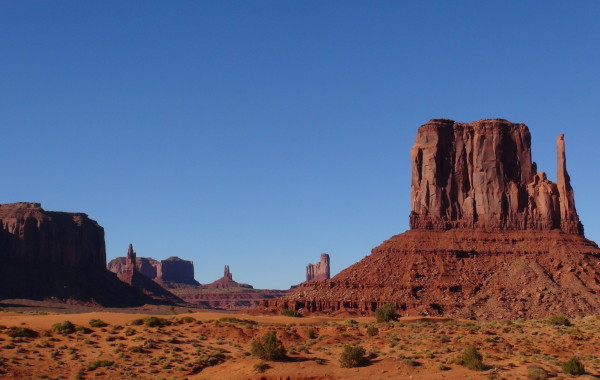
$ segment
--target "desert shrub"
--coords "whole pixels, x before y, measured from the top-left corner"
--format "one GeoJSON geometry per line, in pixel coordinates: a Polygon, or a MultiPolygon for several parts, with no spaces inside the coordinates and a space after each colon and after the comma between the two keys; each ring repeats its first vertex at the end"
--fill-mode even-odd
{"type": "Polygon", "coordinates": [[[485,365],[483,363],[483,357],[474,346],[470,345],[463,350],[461,355],[457,361],[457,364],[462,365],[472,370],[481,371],[485,369],[485,365]]]}
{"type": "Polygon", "coordinates": [[[342,353],[340,357],[340,364],[342,368],[350,368],[357,367],[367,364],[368,360],[365,356],[366,352],[364,348],[358,345],[345,345],[342,353]]]}
{"type": "Polygon", "coordinates": [[[109,367],[113,365],[114,363],[113,361],[103,360],[100,360],[92,362],[87,366],[88,371],[92,371],[98,368],[103,367],[109,367]]]}
{"type": "Polygon", "coordinates": [[[92,331],[92,330],[83,326],[79,325],[78,324],[75,328],[75,330],[83,334],[88,334],[94,331],[92,331]]]}
{"type": "Polygon", "coordinates": [[[134,335],[136,332],[136,330],[130,327],[127,327],[124,331],[124,335],[129,337],[130,336],[134,335]]]}
{"type": "Polygon", "coordinates": [[[563,373],[577,376],[585,374],[585,369],[583,364],[578,358],[574,356],[568,361],[562,364],[562,371],[563,373]]]}
{"type": "Polygon", "coordinates": [[[225,322],[234,323],[244,324],[250,326],[256,325],[259,323],[258,322],[247,319],[243,319],[232,317],[222,317],[218,319],[220,320],[219,321],[225,322]]]}
{"type": "Polygon", "coordinates": [[[286,308],[282,310],[281,314],[285,316],[294,317],[299,317],[303,316],[297,311],[292,309],[288,309],[286,308]]]}
{"type": "Polygon", "coordinates": [[[265,334],[262,338],[258,339],[254,339],[251,344],[250,351],[252,355],[264,360],[277,361],[284,360],[286,357],[286,351],[282,343],[276,336],[274,332],[270,332],[265,334]]]}
{"type": "Polygon", "coordinates": [[[398,318],[398,316],[396,312],[396,308],[395,305],[391,304],[386,304],[376,309],[375,314],[376,312],[376,321],[381,323],[382,322],[388,322],[399,319],[398,318]]]}
{"type": "Polygon", "coordinates": [[[181,318],[181,322],[188,323],[192,323],[196,321],[196,319],[190,316],[185,316],[181,318]]]}
{"type": "Polygon", "coordinates": [[[537,365],[531,365],[527,367],[527,378],[530,380],[541,380],[546,379],[548,374],[547,374],[546,370],[541,367],[537,365]]]}
{"type": "Polygon", "coordinates": [[[7,335],[12,338],[18,337],[27,338],[34,338],[38,336],[39,334],[35,331],[25,327],[12,327],[8,329],[7,335]]]}
{"type": "Polygon", "coordinates": [[[377,327],[373,326],[369,326],[366,331],[367,335],[370,337],[377,335],[378,335],[379,331],[377,327]]]}
{"type": "Polygon", "coordinates": [[[558,326],[571,326],[571,323],[569,319],[563,316],[552,316],[548,318],[547,319],[547,323],[551,325],[558,326]]]}
{"type": "Polygon", "coordinates": [[[91,327],[95,327],[100,328],[108,326],[108,323],[105,322],[99,319],[92,319],[88,322],[91,327]]]}
{"type": "Polygon", "coordinates": [[[149,327],[162,327],[167,326],[171,324],[171,322],[166,319],[153,316],[151,316],[143,319],[144,326],[145,325],[149,327]]]}
{"type": "Polygon", "coordinates": [[[75,332],[75,325],[73,324],[69,321],[62,321],[64,322],[57,323],[52,326],[52,330],[57,333],[66,335],[75,332]]]}
{"type": "Polygon", "coordinates": [[[355,325],[359,323],[356,320],[352,319],[346,319],[345,322],[345,324],[351,325],[355,325]]]}
{"type": "Polygon", "coordinates": [[[130,322],[131,325],[135,325],[137,326],[142,325],[144,324],[144,320],[142,319],[136,319],[130,322]]]}
{"type": "Polygon", "coordinates": [[[316,334],[314,329],[310,328],[309,327],[306,331],[307,337],[310,339],[314,339],[316,338],[316,334]]]}
{"type": "Polygon", "coordinates": [[[256,370],[259,373],[263,373],[268,369],[271,367],[266,363],[262,361],[261,361],[253,365],[255,371],[256,370]]]}
{"type": "Polygon", "coordinates": [[[448,368],[445,364],[441,363],[439,363],[437,367],[438,369],[439,370],[444,371],[449,370],[449,366],[448,368]]]}

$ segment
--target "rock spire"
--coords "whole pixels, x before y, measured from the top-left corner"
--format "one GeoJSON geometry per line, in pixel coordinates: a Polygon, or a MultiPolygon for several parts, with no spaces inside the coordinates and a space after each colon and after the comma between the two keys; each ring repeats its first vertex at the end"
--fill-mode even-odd
{"type": "Polygon", "coordinates": [[[320,261],[315,264],[309,263],[306,268],[306,282],[313,281],[317,281],[326,280],[330,278],[330,258],[328,254],[324,253],[320,255],[320,261]]]}

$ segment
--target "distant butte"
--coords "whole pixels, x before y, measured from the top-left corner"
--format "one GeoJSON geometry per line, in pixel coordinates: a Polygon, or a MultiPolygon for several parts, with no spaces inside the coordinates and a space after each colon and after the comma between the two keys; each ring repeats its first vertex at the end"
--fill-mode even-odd
{"type": "Polygon", "coordinates": [[[564,135],[557,138],[557,183],[551,182],[531,159],[531,136],[527,126],[500,119],[482,120],[470,123],[459,123],[445,119],[437,119],[420,126],[410,156],[412,166],[410,231],[394,236],[372,250],[370,255],[341,272],[330,280],[305,282],[282,298],[263,301],[262,311],[273,311],[288,308],[308,313],[372,314],[376,308],[388,303],[394,304],[401,315],[422,315],[485,319],[536,318],[559,314],[573,316],[597,314],[600,310],[600,250],[596,244],[583,236],[584,230],[575,208],[574,192],[567,172],[564,135]]]}

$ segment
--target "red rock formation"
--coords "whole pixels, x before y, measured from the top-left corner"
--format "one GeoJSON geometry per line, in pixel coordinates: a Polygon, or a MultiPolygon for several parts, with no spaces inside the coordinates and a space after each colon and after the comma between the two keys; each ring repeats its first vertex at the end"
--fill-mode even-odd
{"type": "Polygon", "coordinates": [[[204,285],[205,288],[253,288],[252,285],[239,283],[233,280],[230,270],[228,265],[225,265],[223,277],[209,284],[204,285]]]}
{"type": "Polygon", "coordinates": [[[374,249],[370,255],[326,281],[304,283],[281,299],[263,301],[263,311],[285,308],[301,309],[305,312],[372,314],[377,307],[387,303],[395,304],[402,315],[441,315],[468,318],[495,319],[525,317],[542,317],[554,314],[573,316],[597,314],[600,310],[600,250],[596,244],[583,236],[583,228],[576,213],[573,192],[567,172],[563,135],[559,136],[557,147],[558,163],[556,184],[549,181],[531,160],[530,134],[526,126],[501,120],[484,120],[467,124],[444,120],[433,120],[419,128],[415,145],[411,152],[412,170],[410,231],[393,237],[374,249]]]}
{"type": "Polygon", "coordinates": [[[151,300],[134,289],[124,284],[105,268],[106,257],[103,228],[85,214],[45,211],[39,203],[20,202],[0,205],[0,298],[52,299],[73,302],[96,304],[107,306],[133,306],[145,304],[151,300]]]}
{"type": "Polygon", "coordinates": [[[326,280],[330,278],[330,258],[328,254],[324,253],[320,255],[320,262],[315,264],[309,263],[306,268],[306,282],[313,281],[319,281],[326,280]]]}
{"type": "Polygon", "coordinates": [[[151,279],[140,273],[137,269],[137,265],[136,254],[133,248],[132,244],[130,244],[125,259],[125,265],[122,269],[121,274],[117,276],[123,282],[128,284],[137,289],[150,298],[160,303],[173,304],[181,304],[185,302],[151,279]]]}
{"type": "MultiPolygon", "coordinates": [[[[175,283],[195,285],[200,285],[194,278],[194,267],[192,261],[184,260],[177,257],[170,257],[166,260],[158,261],[151,258],[136,257],[136,267],[137,271],[149,278],[162,285],[170,282],[175,283]]],[[[108,263],[107,268],[119,276],[124,273],[126,264],[126,257],[119,257],[112,260],[108,263]]]]}
{"type": "Polygon", "coordinates": [[[412,171],[412,184],[411,188],[412,210],[410,221],[411,228],[439,229],[460,228],[471,228],[513,230],[531,229],[536,230],[546,230],[558,228],[569,234],[584,234],[576,212],[564,158],[564,141],[561,134],[558,141],[558,185],[548,181],[544,172],[536,173],[536,165],[531,161],[530,132],[525,124],[514,124],[504,120],[483,120],[471,123],[456,123],[450,120],[433,120],[419,128],[414,146],[411,151],[412,171]]]}

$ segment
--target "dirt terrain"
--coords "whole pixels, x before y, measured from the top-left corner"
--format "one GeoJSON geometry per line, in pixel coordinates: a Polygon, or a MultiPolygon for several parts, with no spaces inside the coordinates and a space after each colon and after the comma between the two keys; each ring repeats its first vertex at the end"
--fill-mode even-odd
{"type": "Polygon", "coordinates": [[[35,311],[0,311],[0,378],[13,379],[88,379],[95,378],[118,379],[349,379],[528,379],[536,365],[546,372],[545,378],[569,378],[561,372],[561,364],[575,355],[584,363],[587,374],[579,378],[597,378],[600,374],[600,316],[571,319],[571,326],[550,325],[547,320],[466,321],[443,318],[403,318],[397,322],[377,323],[371,316],[358,318],[261,316],[208,312],[161,315],[166,309],[155,309],[151,313],[161,319],[146,319],[151,314],[105,312],[70,314],[35,311]],[[252,340],[274,331],[286,349],[287,359],[277,362],[262,360],[250,354],[252,340]],[[369,362],[359,368],[341,368],[339,358],[345,345],[359,345],[365,348],[369,362]],[[454,363],[468,345],[474,345],[483,356],[484,371],[474,371],[454,363]],[[70,320],[76,331],[63,333],[53,330],[53,325],[70,320]],[[13,337],[16,328],[29,328],[36,337],[13,337]],[[92,327],[89,322],[94,319],[106,322],[105,327],[92,327]],[[259,372],[255,366],[261,362],[266,364],[264,372],[259,372]],[[152,326],[153,322],[166,324],[162,327],[152,326]],[[373,336],[373,326],[378,330],[373,336]]]}

